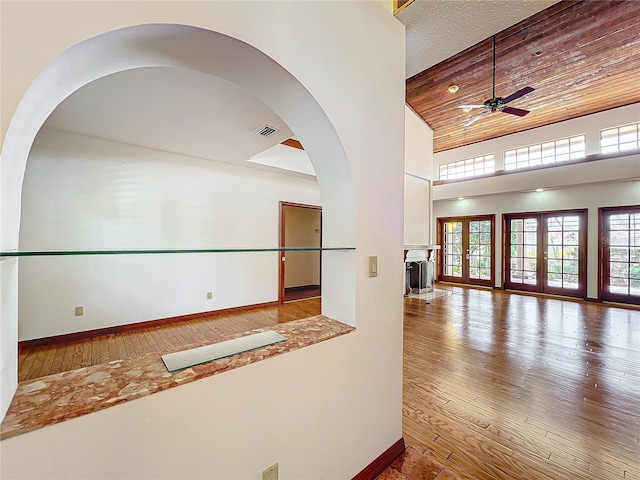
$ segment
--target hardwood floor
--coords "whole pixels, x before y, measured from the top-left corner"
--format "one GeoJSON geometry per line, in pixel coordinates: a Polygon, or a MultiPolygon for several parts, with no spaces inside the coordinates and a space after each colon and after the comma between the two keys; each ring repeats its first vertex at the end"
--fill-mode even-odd
{"type": "Polygon", "coordinates": [[[284,302],[296,301],[304,299],[319,297],[321,296],[321,290],[319,286],[304,286],[302,287],[298,287],[286,288],[284,294],[284,302]]]}
{"type": "Polygon", "coordinates": [[[452,286],[452,296],[435,299],[430,305],[412,297],[405,301],[403,433],[406,443],[461,478],[484,479],[640,479],[640,311],[602,305],[452,286]]]}
{"type": "MultiPolygon", "coordinates": [[[[405,479],[454,478],[452,474],[464,479],[626,479],[640,479],[640,311],[611,306],[461,287],[447,287],[452,295],[432,299],[431,305],[419,298],[405,298],[403,435],[408,447],[406,455],[383,478],[405,479]]],[[[215,315],[162,327],[99,337],[92,340],[27,349],[19,355],[19,378],[23,380],[121,358],[188,345],[205,337],[214,339],[225,334],[238,333],[320,313],[320,299],[312,299],[225,316],[215,315]]]]}
{"type": "Polygon", "coordinates": [[[316,298],[283,305],[243,311],[235,314],[222,314],[204,315],[201,319],[181,321],[168,325],[99,336],[91,339],[27,348],[20,351],[18,359],[18,378],[22,381],[93,365],[104,363],[114,360],[138,357],[150,352],[162,352],[189,345],[207,338],[214,341],[226,335],[243,332],[320,314],[320,299],[316,298]]]}

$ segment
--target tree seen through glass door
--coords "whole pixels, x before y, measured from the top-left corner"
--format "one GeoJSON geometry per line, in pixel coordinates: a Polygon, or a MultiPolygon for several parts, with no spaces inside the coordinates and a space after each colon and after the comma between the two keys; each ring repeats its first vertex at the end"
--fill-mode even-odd
{"type": "Polygon", "coordinates": [[[640,304],[640,207],[613,207],[601,209],[603,231],[600,233],[601,243],[601,266],[602,274],[601,295],[604,300],[618,301],[628,303],[640,304]]]}
{"type": "Polygon", "coordinates": [[[578,259],[579,247],[580,218],[577,216],[549,216],[547,219],[547,283],[550,287],[566,289],[579,289],[579,281],[578,277],[579,267],[578,259]]]}
{"type": "Polygon", "coordinates": [[[468,250],[469,264],[469,278],[474,279],[491,280],[491,261],[492,263],[491,240],[492,222],[488,220],[480,221],[469,221],[469,246],[468,250]]]}
{"type": "Polygon", "coordinates": [[[442,218],[438,218],[438,238],[442,248],[440,255],[441,263],[439,278],[445,281],[480,285],[493,286],[494,238],[494,223],[495,217],[491,214],[482,216],[442,218]]]}
{"type": "Polygon", "coordinates": [[[454,277],[462,277],[462,254],[463,250],[462,239],[462,221],[450,221],[443,223],[444,239],[444,255],[443,268],[445,276],[454,277]]]}
{"type": "Polygon", "coordinates": [[[586,294],[586,210],[573,210],[542,213],[505,214],[506,243],[505,248],[505,288],[582,297],[586,294]]]}

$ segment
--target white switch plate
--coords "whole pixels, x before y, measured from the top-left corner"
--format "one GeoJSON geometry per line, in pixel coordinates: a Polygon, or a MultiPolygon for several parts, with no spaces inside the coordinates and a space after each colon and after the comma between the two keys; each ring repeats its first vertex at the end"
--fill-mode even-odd
{"type": "Polygon", "coordinates": [[[213,298],[212,296],[212,292],[207,292],[206,297],[207,299],[211,299],[213,298]]]}
{"type": "Polygon", "coordinates": [[[377,256],[369,256],[368,258],[369,260],[368,264],[369,268],[368,269],[368,273],[369,277],[377,277],[378,270],[377,267],[377,256]]]}
{"type": "Polygon", "coordinates": [[[262,480],[278,480],[278,465],[277,463],[263,471],[262,476],[262,480]]]}
{"type": "Polygon", "coordinates": [[[79,306],[75,307],[75,316],[83,316],[83,308],[82,306],[79,306]]]}

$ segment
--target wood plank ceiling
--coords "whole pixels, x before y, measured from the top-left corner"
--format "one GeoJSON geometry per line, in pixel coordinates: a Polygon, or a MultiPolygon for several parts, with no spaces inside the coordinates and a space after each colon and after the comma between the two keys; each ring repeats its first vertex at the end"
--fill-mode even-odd
{"type": "Polygon", "coordinates": [[[528,116],[520,117],[498,112],[485,117],[468,127],[460,126],[483,110],[476,109],[466,113],[457,106],[464,104],[481,104],[492,96],[492,38],[487,39],[407,80],[405,101],[434,129],[434,151],[438,152],[633,103],[640,102],[640,0],[590,0],[584,1],[566,0],[556,4],[496,35],[496,96],[505,97],[525,86],[533,86],[535,91],[512,102],[509,106],[530,110],[528,116]],[[446,91],[451,84],[460,86],[457,94],[446,91]]]}

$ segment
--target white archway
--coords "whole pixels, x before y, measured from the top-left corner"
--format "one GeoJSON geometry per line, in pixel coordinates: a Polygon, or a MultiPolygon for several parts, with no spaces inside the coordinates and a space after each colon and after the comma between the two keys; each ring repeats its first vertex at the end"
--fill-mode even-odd
{"type": "MultiPolygon", "coordinates": [[[[21,206],[21,188],[29,152],[36,135],[47,118],[59,103],[81,87],[99,78],[124,70],[154,66],[184,68],[218,76],[245,88],[260,99],[285,121],[302,141],[315,169],[323,200],[324,216],[324,246],[355,246],[355,195],[349,163],[337,133],[325,113],[313,97],[295,77],[262,52],[244,42],[216,32],[190,26],[170,24],[154,24],[129,27],[103,34],[84,41],[68,49],[52,61],[32,84],[22,99],[8,128],[2,152],[2,236],[0,246],[5,250],[17,248],[21,206]]],[[[1,331],[2,335],[2,416],[6,412],[17,381],[17,298],[18,268],[16,259],[4,259],[1,266],[3,303],[1,331]]],[[[341,288],[326,288],[323,292],[323,313],[349,323],[355,323],[355,255],[345,261],[344,253],[337,257],[329,253],[325,257],[323,268],[323,281],[331,286],[332,279],[340,279],[341,288]],[[350,288],[344,288],[345,282],[352,284],[350,288]]]]}

